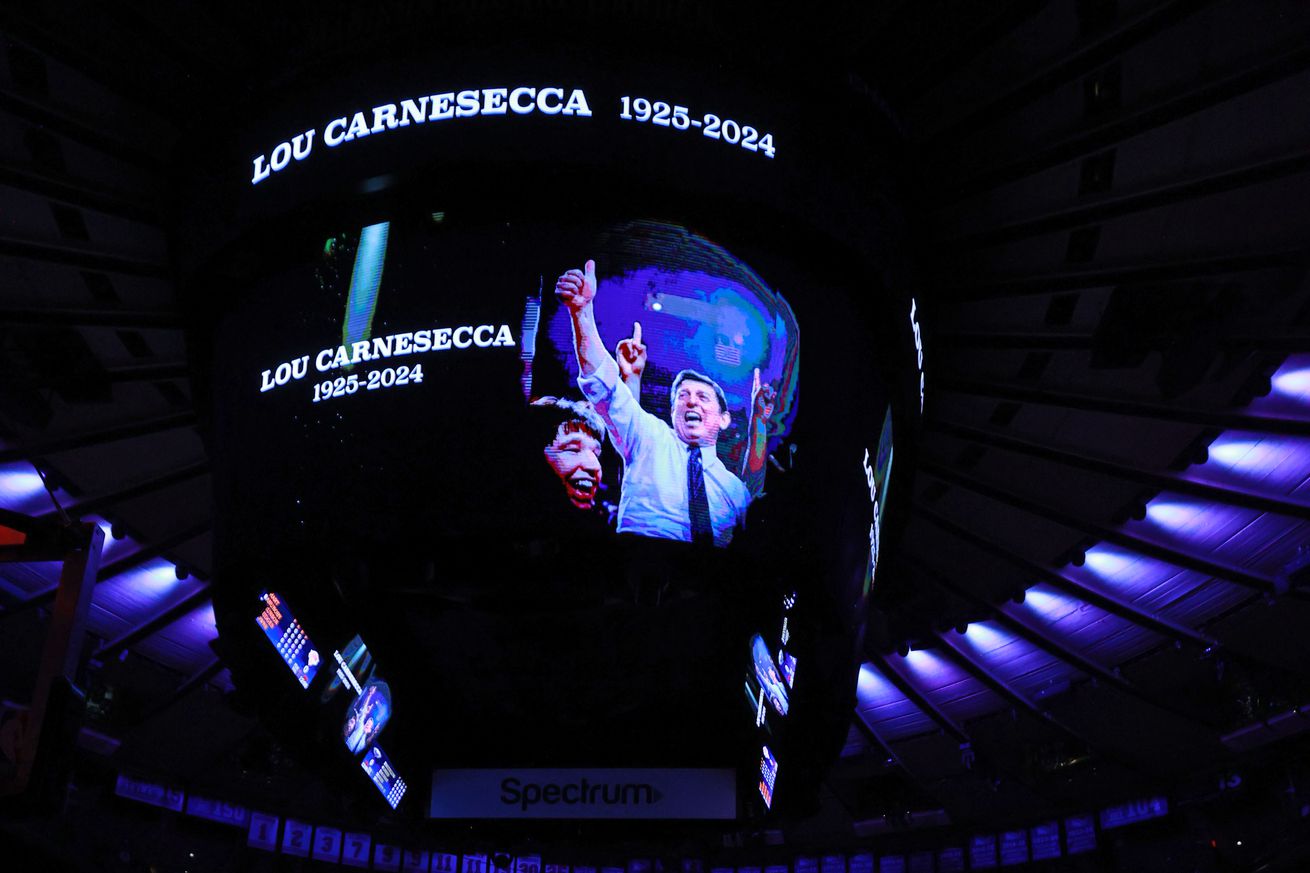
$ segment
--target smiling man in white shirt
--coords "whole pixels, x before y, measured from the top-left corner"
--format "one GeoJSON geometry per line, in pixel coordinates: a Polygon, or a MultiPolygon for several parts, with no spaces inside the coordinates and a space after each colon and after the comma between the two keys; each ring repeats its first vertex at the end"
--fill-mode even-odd
{"type": "Polygon", "coordinates": [[[606,423],[612,443],[624,460],[624,480],[618,515],[618,532],[722,546],[728,545],[736,528],[742,524],[752,496],[744,483],[722,463],[716,452],[718,435],[732,423],[723,389],[709,377],[687,369],[676,375],[671,388],[671,422],[664,421],[643,410],[621,375],[619,364],[606,348],[596,327],[593,304],[597,288],[594,261],[588,260],[582,270],[569,270],[557,280],[556,295],[570,313],[579,368],[578,385],[606,423]]]}

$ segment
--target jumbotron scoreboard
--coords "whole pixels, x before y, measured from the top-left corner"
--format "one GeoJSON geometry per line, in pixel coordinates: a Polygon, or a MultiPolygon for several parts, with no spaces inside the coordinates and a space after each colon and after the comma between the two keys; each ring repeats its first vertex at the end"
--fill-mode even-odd
{"type": "Polygon", "coordinates": [[[862,629],[884,545],[892,538],[923,400],[920,309],[906,286],[895,129],[864,91],[815,71],[736,79],[714,64],[668,60],[640,46],[591,54],[527,49],[416,53],[308,78],[271,96],[222,136],[194,135],[188,227],[179,228],[192,348],[216,484],[215,601],[223,658],[285,744],[350,790],[374,791],[379,814],[479,818],[723,818],[803,815],[849,727],[862,629]]]}

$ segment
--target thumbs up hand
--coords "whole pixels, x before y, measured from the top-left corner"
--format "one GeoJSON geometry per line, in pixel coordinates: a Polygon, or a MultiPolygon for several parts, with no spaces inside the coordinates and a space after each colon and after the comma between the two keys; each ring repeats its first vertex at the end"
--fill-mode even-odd
{"type": "Polygon", "coordinates": [[[574,312],[578,312],[590,305],[595,295],[597,287],[595,272],[595,260],[588,259],[582,270],[570,269],[560,276],[555,287],[556,296],[565,306],[574,312]]]}
{"type": "Polygon", "coordinates": [[[754,372],[751,397],[752,415],[761,420],[766,420],[772,416],[775,409],[776,395],[776,390],[772,384],[766,383],[762,385],[759,368],[755,368],[754,372]]]}

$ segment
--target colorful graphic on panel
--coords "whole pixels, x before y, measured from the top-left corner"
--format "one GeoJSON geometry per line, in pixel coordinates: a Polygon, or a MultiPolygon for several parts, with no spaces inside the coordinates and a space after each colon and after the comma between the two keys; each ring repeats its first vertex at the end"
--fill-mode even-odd
{"type": "Polygon", "coordinates": [[[347,749],[353,754],[359,754],[372,743],[387,724],[391,713],[391,693],[387,683],[379,680],[372,680],[364,686],[360,695],[349,707],[343,729],[343,736],[347,749]]]}
{"type": "Polygon", "coordinates": [[[763,745],[760,763],[760,774],[759,791],[766,807],[771,808],[773,799],[773,794],[778,771],[778,762],[768,747],[763,745]]]}
{"type": "Polygon", "coordinates": [[[397,808],[407,789],[407,785],[404,779],[398,775],[384,751],[379,746],[371,746],[361,760],[361,767],[382,794],[392,809],[397,808]]]}
{"type": "Polygon", "coordinates": [[[303,629],[279,595],[273,592],[266,592],[261,598],[265,606],[256,621],[302,686],[307,689],[313,680],[319,668],[320,656],[303,629]]]}
{"type": "Polygon", "coordinates": [[[799,372],[799,330],[790,306],[750,269],[717,244],[675,225],[641,220],[620,226],[600,237],[593,256],[560,274],[554,286],[555,309],[537,342],[538,354],[551,353],[577,387],[566,386],[563,397],[539,395],[533,405],[551,411],[559,421],[542,450],[576,509],[595,510],[598,493],[618,532],[726,547],[745,524],[750,504],[764,495],[768,455],[788,434],[796,415],[799,372]],[[607,479],[619,487],[602,488],[607,479]]]}

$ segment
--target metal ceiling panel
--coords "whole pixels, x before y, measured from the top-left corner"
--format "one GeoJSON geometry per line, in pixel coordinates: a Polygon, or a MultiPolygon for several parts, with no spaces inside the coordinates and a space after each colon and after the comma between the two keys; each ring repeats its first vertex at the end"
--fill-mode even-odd
{"type": "Polygon", "coordinates": [[[1310,437],[1274,436],[1242,431],[1227,431],[1210,444],[1207,463],[1189,468],[1187,478],[1218,485],[1227,485],[1257,490],[1261,493],[1310,499],[1310,437]]]}
{"type": "Polygon", "coordinates": [[[163,558],[156,558],[104,581],[97,585],[88,620],[88,629],[102,638],[111,639],[118,637],[162,611],[170,603],[175,602],[193,592],[204,583],[192,576],[178,580],[173,563],[163,558]]]}
{"type": "Polygon", "coordinates": [[[1051,689],[1082,677],[1082,673],[1033,644],[1013,634],[995,622],[973,622],[963,635],[954,630],[946,632],[966,650],[977,656],[997,676],[1032,700],[1039,699],[1049,693],[1051,689]]]}
{"type": "Polygon", "coordinates": [[[1068,575],[1090,586],[1113,593],[1132,602],[1139,607],[1180,623],[1195,627],[1216,614],[1242,601],[1250,592],[1233,585],[1213,580],[1209,575],[1182,569],[1171,564],[1142,555],[1127,548],[1101,543],[1087,550],[1084,567],[1068,567],[1068,575]],[[1207,591],[1205,597],[1197,594],[1203,589],[1207,591]]]}
{"type": "Polygon", "coordinates": [[[914,650],[903,658],[895,654],[888,658],[899,658],[907,673],[926,697],[959,723],[985,715],[1002,707],[1005,703],[979,680],[973,677],[943,654],[930,650],[914,650]]]}
{"type": "Polygon", "coordinates": [[[1180,547],[1196,554],[1209,554],[1233,564],[1257,569],[1269,575],[1275,574],[1310,534],[1310,525],[1280,515],[1218,504],[1177,494],[1163,493],[1148,504],[1146,519],[1129,525],[1130,529],[1150,529],[1152,540],[1180,547]]]}
{"type": "Polygon", "coordinates": [[[888,742],[936,730],[936,726],[932,719],[905,696],[873,664],[865,662],[860,668],[857,684],[857,712],[878,735],[888,742]]]}
{"type": "Polygon", "coordinates": [[[213,660],[214,654],[208,643],[217,636],[212,603],[206,602],[133,647],[133,651],[159,663],[187,674],[200,670],[213,660]]]}
{"type": "Polygon", "coordinates": [[[1033,619],[1044,624],[1051,635],[1067,645],[1077,649],[1090,659],[1109,665],[1120,664],[1159,645],[1161,637],[1151,631],[1062,592],[1046,584],[1038,584],[1027,590],[1024,602],[1016,608],[1029,612],[1033,619]]]}

